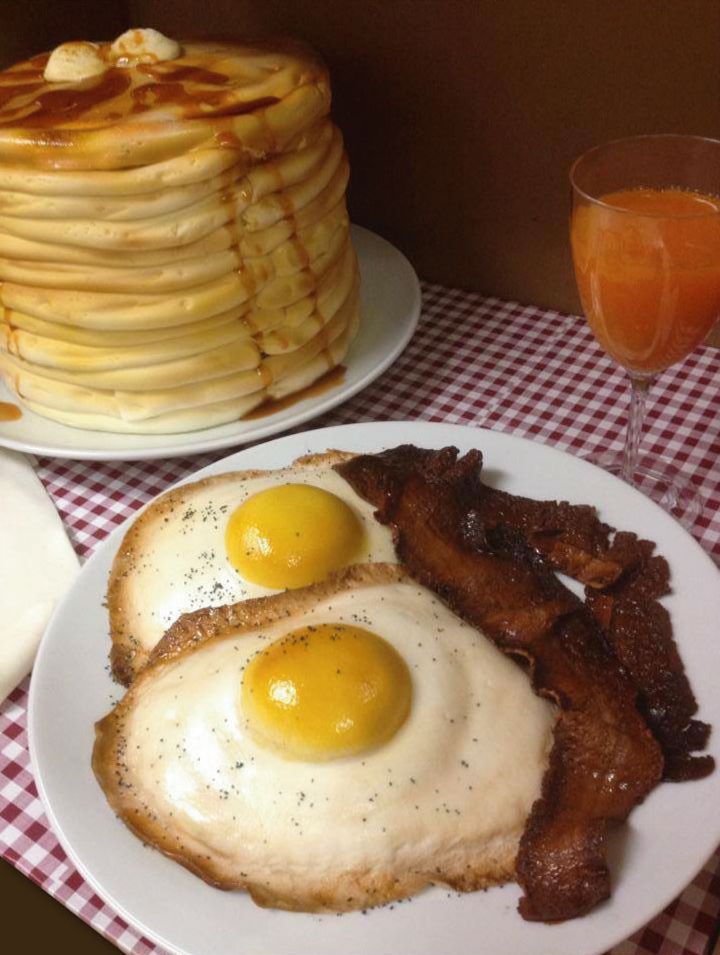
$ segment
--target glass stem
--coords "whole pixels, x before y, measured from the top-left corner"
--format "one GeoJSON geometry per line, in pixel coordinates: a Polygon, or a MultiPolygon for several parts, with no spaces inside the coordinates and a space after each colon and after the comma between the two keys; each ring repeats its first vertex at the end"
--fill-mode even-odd
{"type": "Polygon", "coordinates": [[[645,415],[647,397],[654,379],[647,377],[636,377],[630,374],[631,394],[629,416],[626,433],[622,467],[622,477],[624,481],[632,485],[636,485],[635,478],[639,448],[645,415]]]}

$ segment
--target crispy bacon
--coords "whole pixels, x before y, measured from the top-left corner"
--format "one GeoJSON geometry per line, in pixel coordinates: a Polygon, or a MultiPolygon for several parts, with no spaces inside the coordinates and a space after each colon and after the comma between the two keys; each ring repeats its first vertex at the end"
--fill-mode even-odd
{"type": "Polygon", "coordinates": [[[527,526],[512,526],[510,520],[490,520],[480,504],[486,490],[480,481],[481,454],[473,451],[458,460],[456,448],[430,452],[406,446],[373,456],[361,455],[336,468],[361,496],[376,506],[378,519],[393,528],[398,556],[413,576],[441,596],[458,614],[486,633],[503,651],[523,659],[538,693],[555,701],[559,708],[553,745],[540,797],[533,806],[519,849],[516,872],[525,893],[519,907],[524,918],[555,921],[582,915],[609,894],[609,874],[604,856],[608,824],[621,821],[660,779],[663,761],[660,749],[637,709],[635,689],[604,638],[595,618],[561,583],[528,539],[527,526]]]}
{"type": "Polygon", "coordinates": [[[591,506],[526,499],[482,485],[476,501],[478,515],[486,527],[504,526],[516,529],[525,542],[545,558],[552,567],[586,584],[586,599],[613,650],[638,690],[640,709],[664,752],[664,778],[674,781],[697,779],[709,774],[714,768],[713,757],[690,755],[705,747],[711,727],[693,718],[698,708],[674,641],[669,615],[657,599],[669,593],[669,568],[665,559],[654,554],[654,544],[628,532],[620,532],[601,522],[591,506]]]}
{"type": "MultiPolygon", "coordinates": [[[[657,599],[669,592],[669,568],[664,558],[653,554],[650,544],[643,560],[623,574],[619,580],[603,592],[587,590],[587,604],[598,620],[616,656],[638,688],[640,709],[662,748],[665,761],[663,777],[674,782],[701,778],[713,771],[715,763],[712,755],[692,756],[693,751],[704,749],[710,732],[709,725],[693,718],[697,710],[697,704],[673,638],[670,616],[657,599]]],[[[616,538],[634,536],[617,534],[616,538]]]]}
{"type": "Polygon", "coordinates": [[[483,485],[476,504],[481,520],[489,527],[504,525],[515,528],[527,542],[555,568],[591,587],[600,588],[615,582],[623,572],[624,562],[630,556],[613,554],[609,546],[611,528],[598,519],[593,508],[586,505],[572,505],[566,502],[539,501],[517,496],[483,485]]]}
{"type": "MultiPolygon", "coordinates": [[[[596,617],[612,649],[638,690],[640,709],[663,751],[665,780],[682,781],[704,777],[714,770],[714,760],[710,755],[692,756],[706,745],[711,727],[695,718],[697,704],[674,642],[669,615],[657,599],[669,593],[669,568],[664,558],[654,554],[654,544],[601,522],[592,506],[536,500],[510,494],[480,483],[474,502],[476,517],[488,531],[498,527],[511,528],[554,568],[586,584],[586,603],[596,617]]],[[[430,461],[436,453],[415,448],[412,453],[415,462],[430,461]]]]}

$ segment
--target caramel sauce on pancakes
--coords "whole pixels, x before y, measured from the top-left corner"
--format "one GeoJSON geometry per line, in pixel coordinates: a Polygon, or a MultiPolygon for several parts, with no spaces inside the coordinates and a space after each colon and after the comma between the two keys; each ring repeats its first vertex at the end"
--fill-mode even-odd
{"type": "Polygon", "coordinates": [[[265,402],[257,408],[243,416],[243,420],[257,420],[285,410],[308,398],[316,397],[329,391],[341,384],[344,380],[347,369],[341,365],[331,369],[309,386],[293,394],[280,399],[265,402]]]}
{"type": "MultiPolygon", "coordinates": [[[[216,120],[252,115],[271,143],[282,144],[282,126],[292,125],[293,116],[265,117],[264,112],[292,97],[302,113],[303,100],[314,100],[324,113],[329,105],[329,84],[326,71],[314,54],[302,45],[285,41],[272,46],[257,46],[190,42],[183,44],[180,57],[169,62],[124,64],[122,59],[113,58],[111,43],[98,44],[97,55],[108,64],[104,74],[68,83],[52,83],[43,78],[48,56],[36,57],[0,73],[0,160],[20,158],[38,164],[53,165],[53,157],[45,152],[49,140],[32,130],[52,130],[59,134],[49,145],[62,143],[69,154],[62,168],[94,168],[86,151],[93,141],[108,142],[114,128],[119,131],[142,122],[144,135],[162,134],[162,130],[148,130],[146,126],[167,126],[187,120],[199,120],[202,126],[191,128],[196,144],[217,133],[230,133],[239,147],[247,148],[247,136],[216,120]]],[[[126,140],[123,149],[112,158],[113,168],[132,167],[135,143],[126,140]]],[[[190,137],[186,128],[183,143],[190,137]]]]}

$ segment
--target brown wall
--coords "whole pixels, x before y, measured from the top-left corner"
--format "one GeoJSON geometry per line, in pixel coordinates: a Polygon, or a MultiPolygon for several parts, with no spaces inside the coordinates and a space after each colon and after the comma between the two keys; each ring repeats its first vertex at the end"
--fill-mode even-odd
{"type": "Polygon", "coordinates": [[[573,158],[592,144],[634,132],[681,131],[720,136],[720,3],[713,0],[311,0],[75,0],[4,0],[0,58],[4,63],[67,38],[113,36],[127,25],[154,26],[176,36],[290,34],[305,38],[325,56],[333,75],[335,115],[346,136],[353,172],[350,199],[352,218],[390,238],[408,254],[423,278],[570,311],[578,309],[566,237],[568,203],[567,170],[573,158]]]}
{"type": "Polygon", "coordinates": [[[0,0],[0,68],[71,39],[89,39],[94,40],[116,35],[126,28],[128,14],[126,0],[0,0]]]}
{"type": "Polygon", "coordinates": [[[302,36],[323,53],[333,72],[336,118],[345,133],[352,165],[351,208],[354,219],[389,237],[407,253],[423,277],[504,297],[571,310],[578,309],[566,237],[568,203],[567,170],[573,158],[594,143],[636,132],[681,131],[720,136],[720,4],[715,0],[357,0],[218,0],[205,5],[193,0],[130,0],[131,19],[135,25],[152,25],[178,35],[285,33],[302,36]]]}

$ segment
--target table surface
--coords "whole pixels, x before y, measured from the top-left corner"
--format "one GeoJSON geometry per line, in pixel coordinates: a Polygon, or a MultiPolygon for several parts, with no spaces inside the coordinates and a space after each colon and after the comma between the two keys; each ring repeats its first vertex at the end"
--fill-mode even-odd
{"type": "MultiPolygon", "coordinates": [[[[583,319],[425,283],[422,318],[415,337],[395,365],[361,394],[305,426],[311,428],[362,421],[415,419],[479,426],[524,436],[586,458],[601,451],[621,449],[627,410],[627,385],[623,374],[596,344],[583,319]]],[[[124,951],[139,955],[159,951],[103,903],[69,862],[50,829],[37,794],[29,764],[26,728],[28,679],[0,707],[0,855],[124,951]]],[[[665,459],[688,472],[706,502],[691,532],[720,565],[720,350],[704,347],[659,379],[650,397],[642,451],[665,459]]],[[[117,525],[169,485],[228,453],[224,452],[149,462],[81,462],[37,458],[37,471],[56,504],[77,552],[84,558],[117,525]]],[[[720,912],[720,851],[711,860],[679,898],[632,938],[613,949],[613,955],[709,955],[720,912]]]]}

